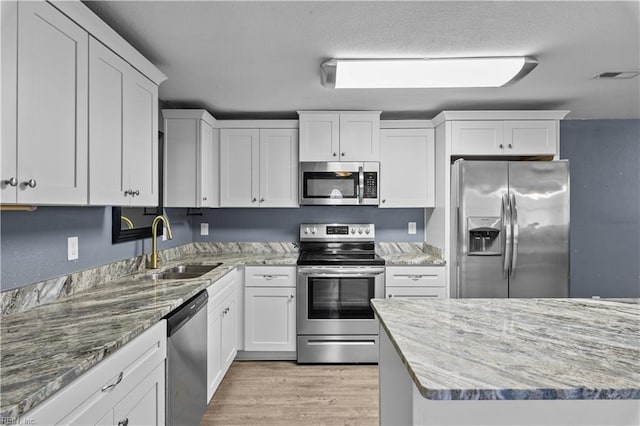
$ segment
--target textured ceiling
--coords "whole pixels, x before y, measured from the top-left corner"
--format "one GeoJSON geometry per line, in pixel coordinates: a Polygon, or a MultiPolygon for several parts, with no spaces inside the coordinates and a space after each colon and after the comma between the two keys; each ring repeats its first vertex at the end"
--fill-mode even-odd
{"type": "Polygon", "coordinates": [[[592,76],[607,70],[640,70],[640,2],[587,2],[417,1],[403,2],[357,1],[318,2],[296,1],[273,2],[159,1],[89,1],[87,5],[165,73],[169,77],[160,87],[160,97],[175,106],[207,108],[216,118],[296,118],[296,110],[323,109],[367,109],[384,111],[383,118],[431,118],[443,110],[468,109],[570,109],[569,118],[640,118],[640,77],[624,80],[595,80],[592,76]],[[540,65],[528,76],[511,87],[466,89],[327,89],[320,85],[320,64],[328,58],[480,56],[484,55],[529,55],[538,59],[540,65]]]}

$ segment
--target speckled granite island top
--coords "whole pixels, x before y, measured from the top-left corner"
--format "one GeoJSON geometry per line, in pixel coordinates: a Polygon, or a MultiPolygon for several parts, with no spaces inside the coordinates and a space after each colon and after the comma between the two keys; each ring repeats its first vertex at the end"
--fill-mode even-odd
{"type": "Polygon", "coordinates": [[[222,262],[221,266],[196,279],[153,281],[145,277],[143,272],[120,278],[103,285],[65,297],[60,300],[1,318],[0,325],[0,397],[0,417],[15,417],[25,413],[68,384],[109,355],[149,328],[185,301],[210,285],[237,266],[245,264],[295,265],[299,253],[250,254],[244,253],[229,254],[195,253],[162,264],[163,270],[180,263],[195,263],[210,264],[222,262]]]}
{"type": "Polygon", "coordinates": [[[640,299],[599,300],[589,299],[450,299],[446,300],[374,299],[372,304],[381,323],[418,389],[424,398],[435,400],[617,399],[640,399],[640,299]]]}

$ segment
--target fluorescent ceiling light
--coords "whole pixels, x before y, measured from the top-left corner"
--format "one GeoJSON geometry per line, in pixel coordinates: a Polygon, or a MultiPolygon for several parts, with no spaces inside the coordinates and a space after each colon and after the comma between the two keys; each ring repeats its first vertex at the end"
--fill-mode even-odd
{"type": "Polygon", "coordinates": [[[538,64],[535,59],[527,57],[487,57],[479,58],[403,59],[332,59],[321,65],[322,83],[325,87],[337,88],[458,88],[481,87],[499,87],[511,84],[528,74],[538,64]]]}

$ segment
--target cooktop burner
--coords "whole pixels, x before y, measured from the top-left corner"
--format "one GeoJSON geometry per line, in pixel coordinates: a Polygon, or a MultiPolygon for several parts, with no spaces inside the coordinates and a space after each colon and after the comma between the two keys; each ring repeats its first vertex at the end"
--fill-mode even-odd
{"type": "Polygon", "coordinates": [[[300,224],[300,254],[297,265],[306,265],[362,266],[369,265],[385,265],[385,260],[375,253],[375,228],[373,224],[300,224]]]}

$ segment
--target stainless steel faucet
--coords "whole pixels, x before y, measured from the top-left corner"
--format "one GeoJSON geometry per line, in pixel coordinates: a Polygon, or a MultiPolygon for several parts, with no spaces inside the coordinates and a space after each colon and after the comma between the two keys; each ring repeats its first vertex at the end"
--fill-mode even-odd
{"type": "Polygon", "coordinates": [[[160,257],[157,251],[157,227],[159,222],[162,221],[165,226],[167,235],[167,239],[172,240],[172,234],[169,222],[166,216],[160,215],[155,217],[152,223],[152,248],[148,266],[149,269],[157,269],[159,264],[160,257]]]}

